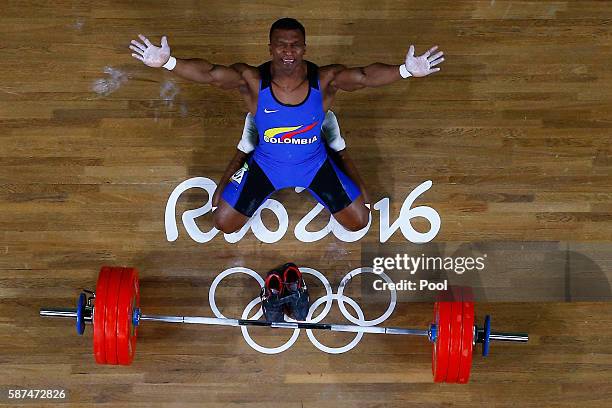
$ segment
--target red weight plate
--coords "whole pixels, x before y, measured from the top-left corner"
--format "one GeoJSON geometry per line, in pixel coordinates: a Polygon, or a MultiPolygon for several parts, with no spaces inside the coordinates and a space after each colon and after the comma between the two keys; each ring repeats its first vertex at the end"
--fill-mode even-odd
{"type": "Polygon", "coordinates": [[[116,365],[117,363],[117,310],[121,281],[123,273],[123,268],[118,267],[114,267],[110,269],[108,288],[106,296],[106,306],[104,330],[105,334],[106,363],[116,365]]]}
{"type": "Polygon", "coordinates": [[[130,341],[130,356],[128,365],[132,363],[136,349],[136,342],[137,338],[138,326],[134,326],[133,319],[133,310],[140,308],[140,297],[139,286],[138,271],[134,268],[134,273],[135,277],[134,282],[134,290],[135,296],[133,297],[133,301],[130,313],[130,324],[131,330],[129,339],[130,341]]]}
{"type": "MultiPolygon", "coordinates": [[[[134,268],[135,278],[134,286],[135,296],[134,301],[132,305],[132,310],[136,309],[140,309],[140,299],[139,284],[138,271],[134,268]]],[[[131,350],[131,354],[130,365],[133,359],[136,349],[136,342],[138,330],[138,326],[134,326],[133,317],[130,319],[131,327],[134,329],[130,336],[131,350]]],[[[129,315],[132,316],[132,314],[129,315]]]]}
{"type": "Polygon", "coordinates": [[[464,293],[463,312],[461,355],[459,366],[459,372],[457,382],[463,384],[467,383],[469,379],[472,363],[472,359],[474,335],[474,313],[475,315],[473,297],[465,296],[469,293],[464,293]]]}
{"type": "Polygon", "coordinates": [[[439,314],[438,307],[438,302],[434,302],[434,313],[433,324],[436,328],[436,336],[435,340],[433,344],[432,357],[432,372],[435,377],[436,370],[437,358],[437,356],[436,347],[438,327],[439,314]]]}
{"type": "Polygon", "coordinates": [[[451,337],[447,375],[445,382],[450,383],[456,383],[458,379],[462,346],[463,332],[463,303],[464,299],[471,298],[471,287],[453,286],[446,294],[447,298],[452,300],[451,333],[451,337]]]}
{"type": "Polygon", "coordinates": [[[460,301],[453,301],[451,307],[451,324],[449,352],[448,366],[446,378],[445,382],[450,383],[456,383],[458,378],[461,353],[462,333],[462,324],[463,304],[461,301],[461,293],[458,293],[456,298],[460,301]]]}
{"type": "Polygon", "coordinates": [[[122,365],[128,365],[132,363],[134,355],[135,349],[137,329],[133,323],[133,310],[139,307],[139,290],[137,270],[132,268],[125,268],[122,277],[118,303],[117,332],[117,355],[118,363],[122,365]]]}
{"type": "Polygon", "coordinates": [[[105,312],[105,303],[109,277],[111,268],[103,266],[100,271],[98,278],[96,287],[94,308],[93,325],[93,333],[94,353],[95,361],[99,364],[106,364],[105,347],[104,322],[105,312]]]}
{"type": "Polygon", "coordinates": [[[432,369],[435,382],[444,382],[446,378],[448,366],[450,340],[451,338],[451,302],[442,301],[434,303],[434,319],[437,329],[437,336],[433,349],[433,362],[432,369]]]}

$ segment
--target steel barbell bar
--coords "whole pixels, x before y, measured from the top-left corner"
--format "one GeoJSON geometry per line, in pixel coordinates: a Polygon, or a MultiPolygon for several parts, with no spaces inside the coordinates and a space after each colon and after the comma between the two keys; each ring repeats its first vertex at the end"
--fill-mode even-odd
{"type": "MultiPolygon", "coordinates": [[[[431,342],[435,340],[436,325],[432,323],[429,329],[349,325],[302,322],[271,322],[259,320],[220,318],[215,317],[195,316],[149,315],[141,314],[140,309],[135,309],[133,318],[136,326],[142,321],[151,321],[164,323],[227,326],[249,326],[268,327],[280,329],[300,329],[323,330],[342,332],[401,335],[427,336],[431,342]]],[[[40,316],[57,318],[76,319],[77,315],[77,309],[61,308],[40,308],[40,316]]],[[[490,332],[490,341],[519,342],[528,342],[528,333],[490,332]]],[[[94,306],[85,308],[84,318],[86,324],[91,324],[93,320],[94,306]]],[[[484,343],[484,335],[476,335],[475,343],[484,343]]],[[[474,325],[475,333],[483,333],[484,329],[474,325]]]]}

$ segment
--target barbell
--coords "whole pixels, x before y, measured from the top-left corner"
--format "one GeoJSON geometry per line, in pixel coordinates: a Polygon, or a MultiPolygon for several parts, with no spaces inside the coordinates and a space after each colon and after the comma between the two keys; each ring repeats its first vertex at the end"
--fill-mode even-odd
{"type": "Polygon", "coordinates": [[[491,316],[486,316],[482,327],[476,326],[473,297],[469,288],[455,287],[441,294],[434,306],[434,320],[427,329],[330,324],[302,322],[270,322],[257,320],[186,316],[146,315],[141,312],[140,303],[138,272],[133,268],[103,266],[100,271],[95,292],[84,290],[78,297],[76,309],[66,308],[40,308],[40,316],[49,317],[75,319],[77,334],[82,335],[87,324],[93,325],[94,358],[97,364],[130,365],[134,358],[138,326],[144,321],[225,326],[260,326],[284,329],[310,329],[343,332],[425,336],[433,344],[432,369],[435,382],[458,383],[467,383],[470,375],[473,351],[475,344],[482,344],[482,354],[487,357],[491,341],[528,342],[528,333],[507,333],[491,331],[491,316]]]}

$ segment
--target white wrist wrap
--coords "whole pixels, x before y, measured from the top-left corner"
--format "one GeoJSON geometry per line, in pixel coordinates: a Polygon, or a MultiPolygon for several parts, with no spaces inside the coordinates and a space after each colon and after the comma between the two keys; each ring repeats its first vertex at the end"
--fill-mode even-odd
{"type": "Polygon", "coordinates": [[[172,70],[175,68],[176,64],[176,58],[171,56],[170,56],[168,61],[162,67],[168,70],[172,70]]]}
{"type": "Polygon", "coordinates": [[[322,129],[323,135],[329,147],[333,150],[337,152],[342,150],[346,148],[346,143],[342,136],[340,132],[339,125],[336,116],[331,110],[327,110],[325,118],[322,124],[322,129]]]}
{"type": "Polygon", "coordinates": [[[399,70],[400,76],[405,79],[412,76],[405,66],[405,64],[401,64],[403,65],[400,65],[399,70]]]}
{"type": "Polygon", "coordinates": [[[254,151],[255,147],[258,143],[259,137],[253,115],[250,112],[246,114],[245,123],[241,139],[237,147],[237,149],[241,151],[246,154],[248,154],[254,151]]]}

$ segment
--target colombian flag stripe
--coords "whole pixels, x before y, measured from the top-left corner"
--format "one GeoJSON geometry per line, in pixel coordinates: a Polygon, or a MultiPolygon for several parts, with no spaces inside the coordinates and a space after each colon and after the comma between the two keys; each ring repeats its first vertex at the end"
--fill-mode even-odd
{"type": "Polygon", "coordinates": [[[298,134],[300,134],[306,132],[310,130],[315,126],[316,126],[318,122],[315,122],[302,129],[291,131],[281,137],[281,140],[284,140],[292,137],[298,134]]]}
{"type": "Polygon", "coordinates": [[[272,128],[268,129],[264,132],[264,136],[271,138],[281,133],[288,132],[290,132],[301,128],[303,126],[295,126],[291,127],[284,127],[272,128]]]}

